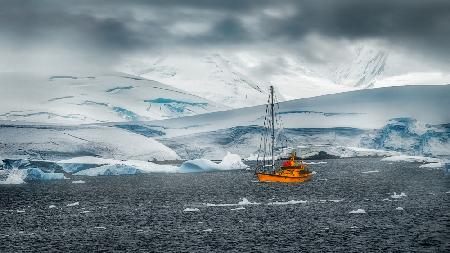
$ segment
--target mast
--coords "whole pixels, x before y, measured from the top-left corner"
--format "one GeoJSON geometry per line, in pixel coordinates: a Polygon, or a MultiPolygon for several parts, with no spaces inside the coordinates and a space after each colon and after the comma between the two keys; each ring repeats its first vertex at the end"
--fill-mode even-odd
{"type": "Polygon", "coordinates": [[[271,100],[271,105],[270,103],[271,109],[271,123],[272,131],[271,135],[272,143],[271,147],[272,163],[272,169],[273,169],[275,164],[274,153],[275,135],[275,131],[274,114],[274,90],[273,86],[270,86],[271,100]]]}

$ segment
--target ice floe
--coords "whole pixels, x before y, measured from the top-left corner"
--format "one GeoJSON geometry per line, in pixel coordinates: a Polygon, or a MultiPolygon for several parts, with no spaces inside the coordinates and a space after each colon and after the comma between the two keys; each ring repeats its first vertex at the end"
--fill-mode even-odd
{"type": "Polygon", "coordinates": [[[379,173],[379,170],[374,170],[370,171],[366,171],[362,172],[364,174],[370,174],[375,173],[379,173]]]}
{"type": "Polygon", "coordinates": [[[338,199],[334,200],[327,200],[330,202],[339,203],[337,202],[341,202],[344,200],[342,199],[338,199]]]}
{"type": "Polygon", "coordinates": [[[198,212],[201,210],[197,208],[186,208],[182,211],[185,212],[198,212]]]}
{"type": "Polygon", "coordinates": [[[383,160],[381,161],[398,162],[404,161],[406,162],[410,162],[429,163],[434,163],[441,162],[442,160],[437,158],[418,156],[397,155],[396,155],[396,156],[387,157],[380,160],[383,160]]]}
{"type": "Polygon", "coordinates": [[[285,205],[302,204],[307,203],[307,200],[289,200],[291,201],[281,202],[271,202],[266,205],[285,205]]]}
{"type": "Polygon", "coordinates": [[[363,209],[356,209],[358,210],[353,210],[348,213],[352,214],[364,214],[367,212],[363,209]]]}
{"type": "Polygon", "coordinates": [[[67,207],[78,206],[79,204],[79,202],[73,202],[75,203],[70,203],[66,205],[67,207]]]}
{"type": "Polygon", "coordinates": [[[400,198],[408,196],[403,192],[399,193],[401,194],[396,194],[396,193],[395,191],[393,195],[391,195],[391,198],[396,199],[400,199],[400,198]]]}
{"type": "Polygon", "coordinates": [[[217,207],[234,206],[252,205],[260,205],[261,203],[254,202],[250,202],[247,198],[244,198],[236,204],[228,203],[220,204],[206,203],[205,205],[209,207],[213,207],[217,206],[217,207]]]}
{"type": "Polygon", "coordinates": [[[308,161],[310,162],[303,162],[306,164],[310,165],[323,164],[327,164],[327,162],[323,161],[316,162],[312,161],[308,161]]]}

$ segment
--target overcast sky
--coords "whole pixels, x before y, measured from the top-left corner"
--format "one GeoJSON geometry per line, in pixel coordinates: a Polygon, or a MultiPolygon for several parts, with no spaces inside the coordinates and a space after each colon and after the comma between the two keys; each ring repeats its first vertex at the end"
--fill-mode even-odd
{"type": "Polygon", "coordinates": [[[319,62],[327,61],[322,52],[335,60],[341,58],[339,51],[347,45],[366,42],[397,51],[401,51],[407,61],[415,60],[445,71],[450,67],[450,0],[311,0],[302,1],[198,0],[157,0],[153,1],[135,0],[88,0],[84,1],[54,0],[27,1],[23,0],[0,0],[0,71],[21,70],[84,69],[111,69],[126,58],[177,52],[251,50],[263,54],[269,51],[280,51],[305,58],[306,62],[319,62]]]}

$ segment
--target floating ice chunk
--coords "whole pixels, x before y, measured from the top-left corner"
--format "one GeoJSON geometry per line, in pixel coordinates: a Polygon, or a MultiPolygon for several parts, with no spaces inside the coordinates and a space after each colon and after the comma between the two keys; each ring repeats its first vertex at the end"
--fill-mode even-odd
{"type": "Polygon", "coordinates": [[[247,198],[243,198],[242,201],[241,201],[236,204],[218,204],[206,203],[205,205],[210,207],[215,206],[219,206],[223,207],[226,206],[234,206],[251,205],[260,205],[261,203],[254,202],[250,202],[247,198]]]}
{"type": "Polygon", "coordinates": [[[48,209],[49,207],[49,209],[56,208],[56,206],[54,205],[49,205],[48,209]]]}
{"type": "Polygon", "coordinates": [[[395,210],[403,211],[404,209],[405,208],[399,207],[398,206],[395,210]]]}
{"type": "Polygon", "coordinates": [[[82,180],[76,180],[71,182],[74,184],[83,184],[86,182],[82,180]]]}
{"type": "Polygon", "coordinates": [[[78,206],[79,204],[79,202],[73,202],[75,203],[70,203],[65,206],[71,207],[74,206],[78,206]]]}
{"type": "Polygon", "coordinates": [[[348,213],[352,214],[364,214],[367,212],[363,209],[356,209],[358,210],[353,210],[348,213]]]}
{"type": "Polygon", "coordinates": [[[230,210],[234,211],[235,210],[243,210],[246,208],[242,206],[239,207],[230,209],[230,210]]]}
{"type": "Polygon", "coordinates": [[[307,203],[307,200],[289,200],[291,201],[281,202],[271,202],[266,205],[285,205],[302,204],[307,203]]]}
{"type": "Polygon", "coordinates": [[[185,162],[181,165],[180,170],[182,172],[197,172],[212,171],[216,171],[221,170],[221,167],[217,164],[209,160],[205,159],[193,159],[195,160],[190,160],[185,162]]]}
{"type": "Polygon", "coordinates": [[[343,201],[343,199],[340,199],[336,200],[328,200],[328,201],[337,203],[343,201]]]}
{"type": "Polygon", "coordinates": [[[182,211],[185,212],[198,212],[201,210],[197,208],[186,208],[182,211]]]}
{"type": "Polygon", "coordinates": [[[233,170],[244,169],[248,167],[247,165],[243,163],[241,158],[239,155],[230,153],[231,152],[227,152],[227,154],[222,160],[219,164],[222,170],[233,170]]]}
{"type": "Polygon", "coordinates": [[[371,171],[367,171],[361,172],[364,174],[378,173],[379,173],[379,170],[373,170],[371,171]]]}
{"type": "Polygon", "coordinates": [[[400,198],[408,196],[403,192],[399,193],[401,194],[396,194],[396,193],[395,191],[393,195],[391,195],[391,198],[396,199],[400,199],[400,198]]]}

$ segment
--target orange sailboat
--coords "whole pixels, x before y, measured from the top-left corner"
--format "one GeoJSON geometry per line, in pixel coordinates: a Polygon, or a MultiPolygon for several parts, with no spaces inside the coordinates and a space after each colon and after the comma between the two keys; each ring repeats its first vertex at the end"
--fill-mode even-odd
{"type": "Polygon", "coordinates": [[[263,158],[261,161],[257,160],[256,175],[259,181],[264,182],[280,182],[287,183],[304,182],[309,180],[312,178],[312,174],[306,167],[306,165],[301,159],[298,163],[296,160],[297,156],[295,151],[292,152],[290,158],[286,161],[282,162],[277,160],[274,153],[276,144],[275,121],[279,123],[281,119],[276,119],[274,109],[275,106],[274,101],[274,93],[273,86],[270,86],[270,95],[269,100],[270,104],[265,111],[270,115],[266,116],[264,124],[266,130],[263,134],[264,143],[263,158]],[[266,159],[269,149],[271,154],[270,159],[266,159]],[[270,142],[268,139],[270,134],[270,142]]]}

